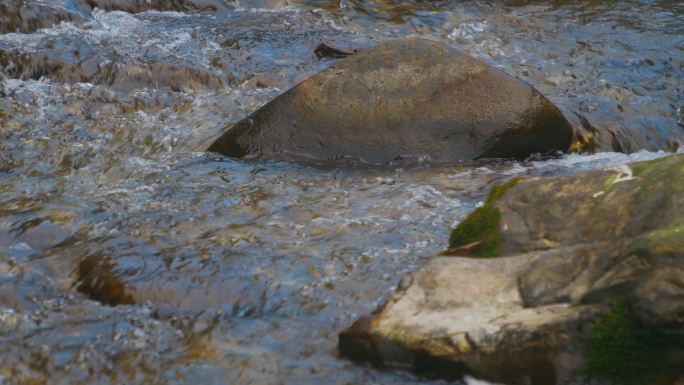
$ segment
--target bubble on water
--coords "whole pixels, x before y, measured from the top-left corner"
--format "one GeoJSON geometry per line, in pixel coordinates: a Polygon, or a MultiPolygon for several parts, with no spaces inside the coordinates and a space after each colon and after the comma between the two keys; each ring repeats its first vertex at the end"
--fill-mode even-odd
{"type": "Polygon", "coordinates": [[[473,42],[483,32],[488,28],[487,22],[466,22],[454,28],[448,36],[449,39],[457,40],[461,40],[465,42],[473,42]]]}

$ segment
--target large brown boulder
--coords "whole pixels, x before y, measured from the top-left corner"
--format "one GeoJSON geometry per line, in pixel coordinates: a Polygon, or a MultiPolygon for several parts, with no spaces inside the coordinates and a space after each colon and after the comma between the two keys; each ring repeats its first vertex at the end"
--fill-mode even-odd
{"type": "Polygon", "coordinates": [[[210,146],[209,150],[236,158],[289,159],[322,161],[349,158],[366,162],[383,164],[398,159],[423,159],[435,162],[453,162],[480,158],[509,157],[522,158],[534,153],[550,153],[567,150],[572,140],[572,128],[558,109],[534,88],[480,61],[438,42],[410,37],[381,44],[339,61],[334,66],[315,75],[286,92],[231,127],[210,146]]]}
{"type": "Polygon", "coordinates": [[[355,323],[340,335],[340,352],[351,359],[454,378],[467,373],[508,384],[585,384],[587,374],[612,383],[671,384],[684,373],[684,242],[684,154],[644,163],[565,176],[515,181],[493,189],[486,203],[463,221],[452,233],[449,253],[457,256],[435,258],[418,271],[405,277],[394,295],[376,313],[355,323]]]}

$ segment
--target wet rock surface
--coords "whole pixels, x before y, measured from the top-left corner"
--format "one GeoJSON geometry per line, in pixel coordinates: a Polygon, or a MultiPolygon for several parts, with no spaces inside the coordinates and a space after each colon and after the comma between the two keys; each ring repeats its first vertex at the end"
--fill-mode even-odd
{"type": "Polygon", "coordinates": [[[24,80],[38,80],[46,76],[55,82],[74,83],[90,83],[107,85],[114,90],[127,91],[138,90],[148,88],[169,89],[178,92],[220,88],[225,80],[214,70],[204,70],[182,65],[148,61],[144,62],[134,60],[127,63],[120,62],[116,63],[108,62],[102,56],[80,57],[79,53],[64,55],[63,49],[43,49],[41,53],[14,56],[10,53],[0,52],[0,66],[4,67],[7,74],[12,77],[24,80]]]}
{"type": "Polygon", "coordinates": [[[109,11],[121,11],[133,13],[139,13],[152,10],[161,11],[190,12],[217,12],[235,9],[223,0],[156,0],[152,1],[144,0],[52,0],[47,2],[38,0],[1,0],[0,5],[0,33],[30,33],[39,29],[52,27],[63,22],[81,24],[85,21],[91,19],[93,10],[97,9],[109,11]]]}
{"type": "MultiPolygon", "coordinates": [[[[0,376],[11,383],[59,383],[77,378],[88,378],[97,382],[123,382],[137,381],[148,383],[169,383],[168,367],[157,364],[164,357],[168,363],[188,361],[195,354],[211,360],[211,350],[201,345],[211,331],[216,315],[209,314],[181,317],[171,320],[152,313],[149,309],[120,308],[110,308],[61,296],[57,296],[42,302],[40,310],[16,312],[7,308],[0,309],[0,334],[5,342],[0,349],[0,376]]],[[[184,369],[189,372],[194,371],[191,365],[184,369]]]]}
{"type": "Polygon", "coordinates": [[[131,262],[120,258],[115,261],[101,255],[93,255],[80,262],[76,272],[77,289],[88,297],[108,305],[148,304],[158,308],[165,308],[183,311],[199,311],[215,308],[221,308],[228,314],[247,316],[261,316],[278,308],[278,300],[272,301],[269,297],[280,298],[277,287],[269,288],[267,282],[260,282],[252,276],[225,276],[214,278],[217,274],[211,274],[208,268],[199,269],[191,266],[173,269],[167,269],[162,258],[154,260],[150,255],[144,267],[127,269],[131,262]],[[207,275],[199,282],[193,282],[193,278],[203,274],[207,275]],[[166,270],[165,274],[160,274],[161,270],[166,270]],[[148,279],[154,272],[153,279],[148,279]]]}
{"type": "Polygon", "coordinates": [[[566,361],[562,371],[556,370],[557,361],[563,361],[560,356],[577,348],[576,334],[586,322],[596,316],[599,310],[590,305],[573,308],[562,304],[536,307],[525,307],[517,287],[516,278],[534,256],[524,258],[505,258],[482,261],[455,257],[443,257],[432,260],[417,272],[403,278],[400,288],[374,316],[359,321],[340,335],[339,348],[342,355],[356,361],[368,361],[379,366],[409,370],[428,376],[435,376],[454,380],[468,374],[496,382],[541,384],[568,383],[582,376],[581,362],[566,361]]]}
{"type": "Polygon", "coordinates": [[[340,335],[339,347],[342,354],[353,359],[450,377],[453,369],[498,381],[515,384],[579,383],[585,375],[583,350],[578,346],[595,336],[590,326],[617,302],[626,307],[642,328],[670,336],[670,350],[660,368],[650,366],[651,383],[668,383],[682,375],[680,338],[684,322],[684,284],[683,213],[684,186],[679,182],[684,174],[684,156],[679,155],[645,163],[638,163],[612,170],[600,170],[553,178],[535,178],[521,181],[490,204],[500,212],[501,257],[489,258],[438,257],[416,272],[403,278],[396,293],[373,315],[356,323],[340,335]]]}
{"type": "Polygon", "coordinates": [[[84,19],[84,15],[78,13],[77,9],[69,10],[65,6],[67,2],[59,1],[44,2],[40,1],[28,1],[2,0],[0,3],[0,33],[9,33],[14,32],[25,33],[29,33],[41,28],[45,28],[50,27],[64,21],[77,23],[81,23],[84,19]]]}
{"type": "Polygon", "coordinates": [[[80,0],[85,6],[91,9],[97,8],[108,11],[121,11],[133,13],[139,13],[151,10],[162,11],[168,11],[192,13],[193,12],[214,12],[231,10],[235,7],[230,6],[227,1],[221,0],[80,0]]]}
{"type": "Polygon", "coordinates": [[[440,163],[450,163],[481,158],[524,158],[536,153],[549,154],[568,150],[572,137],[571,127],[557,108],[531,87],[475,59],[437,42],[423,39],[403,39],[382,44],[359,52],[299,84],[230,128],[210,146],[208,150],[237,158],[264,159],[295,159],[321,161],[352,159],[375,164],[384,164],[397,159],[424,160],[440,163]]]}
{"type": "MultiPolygon", "coordinates": [[[[196,20],[197,24],[190,26],[180,22],[174,14],[148,13],[138,16],[122,13],[98,11],[83,29],[64,24],[58,28],[59,32],[36,32],[37,40],[25,35],[7,35],[0,43],[0,72],[9,79],[32,80],[47,79],[56,83],[87,83],[107,86],[112,90],[126,93],[152,89],[174,92],[190,93],[227,90],[251,81],[260,88],[286,87],[291,82],[305,78],[309,67],[319,68],[327,63],[319,63],[311,52],[317,42],[330,36],[332,31],[315,27],[316,21],[312,19],[310,28],[297,28],[291,24],[279,24],[268,28],[268,19],[277,24],[278,15],[230,14],[196,20]],[[272,38],[273,34],[281,34],[278,40],[272,38]],[[255,43],[266,39],[264,44],[255,43]]],[[[186,14],[187,18],[202,18],[186,14]]]]}
{"type": "Polygon", "coordinates": [[[40,307],[41,302],[48,299],[60,295],[60,290],[50,279],[48,274],[30,266],[21,264],[3,262],[0,266],[0,305],[4,308],[13,310],[19,312],[35,310],[40,307]]]}

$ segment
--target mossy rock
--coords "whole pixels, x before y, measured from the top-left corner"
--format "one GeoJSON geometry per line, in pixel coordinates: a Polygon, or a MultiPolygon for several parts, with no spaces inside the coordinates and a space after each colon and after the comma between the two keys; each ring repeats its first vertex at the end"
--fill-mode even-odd
{"type": "MultiPolygon", "coordinates": [[[[426,266],[402,279],[395,294],[376,313],[362,323],[364,333],[341,334],[341,354],[355,359],[420,371],[424,362],[432,368],[464,367],[465,371],[489,381],[532,385],[571,384],[670,385],[681,382],[684,357],[684,166],[684,154],[649,162],[550,177],[532,177],[521,183],[517,179],[493,187],[483,205],[466,217],[450,234],[448,255],[481,258],[433,258],[426,266]]],[[[449,375],[435,371],[440,377],[449,375]]]]}
{"type": "MultiPolygon", "coordinates": [[[[636,239],[632,248],[632,252],[641,255],[684,255],[684,226],[678,226],[669,228],[659,229],[643,235],[636,239]]],[[[681,218],[682,222],[684,222],[684,218],[681,218]]]]}
{"type": "Polygon", "coordinates": [[[509,190],[519,183],[524,178],[518,177],[501,184],[497,184],[492,187],[488,196],[486,204],[491,204],[498,200],[509,190]]]}
{"type": "Polygon", "coordinates": [[[500,247],[502,240],[502,236],[498,230],[501,217],[501,213],[499,209],[492,207],[489,203],[473,212],[451,232],[449,243],[449,249],[454,250],[460,248],[464,248],[469,251],[469,255],[481,257],[495,257],[500,255],[500,247]]]}
{"type": "Polygon", "coordinates": [[[444,254],[449,255],[454,255],[465,254],[477,257],[496,257],[501,255],[500,247],[504,236],[500,233],[499,228],[501,217],[501,211],[493,206],[494,202],[501,198],[505,193],[519,182],[522,178],[516,178],[507,182],[493,186],[486,201],[485,205],[476,209],[451,232],[449,242],[449,250],[444,254]]]}
{"type": "Polygon", "coordinates": [[[670,378],[671,366],[676,365],[667,355],[668,347],[673,342],[665,337],[654,332],[638,322],[632,315],[628,306],[622,302],[617,302],[608,313],[595,321],[591,328],[591,334],[585,350],[586,372],[589,377],[600,378],[608,381],[612,384],[631,385],[643,385],[667,382],[670,378]],[[656,377],[653,373],[660,373],[656,377]]]}
{"type": "Polygon", "coordinates": [[[634,176],[637,176],[643,174],[643,173],[659,163],[660,159],[654,159],[656,160],[645,161],[631,164],[630,167],[632,170],[634,176]]]}

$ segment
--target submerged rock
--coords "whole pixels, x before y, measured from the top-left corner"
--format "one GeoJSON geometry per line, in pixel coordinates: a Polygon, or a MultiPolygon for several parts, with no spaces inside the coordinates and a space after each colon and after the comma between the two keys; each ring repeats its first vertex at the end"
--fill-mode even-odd
{"type": "Polygon", "coordinates": [[[227,2],[220,0],[89,0],[52,0],[48,1],[34,0],[0,0],[0,33],[9,33],[13,32],[30,33],[42,28],[47,28],[63,22],[71,22],[79,24],[92,17],[92,11],[96,8],[107,11],[123,11],[133,13],[138,13],[152,10],[163,11],[171,11],[191,13],[202,12],[215,12],[233,9],[227,2]]]}
{"type": "Polygon", "coordinates": [[[40,52],[24,53],[14,49],[5,50],[0,43],[0,74],[4,73],[13,78],[25,80],[47,78],[54,82],[67,83],[77,83],[81,82],[106,85],[115,90],[125,92],[147,88],[153,88],[187,92],[198,90],[215,89],[224,86],[224,80],[218,71],[196,66],[161,61],[149,62],[132,59],[123,60],[119,62],[106,62],[103,55],[91,53],[86,57],[72,54],[59,42],[57,47],[46,48],[40,52]]]}
{"type": "MultiPolygon", "coordinates": [[[[59,383],[82,384],[107,383],[158,383],[166,372],[168,363],[180,359],[191,363],[198,349],[194,347],[194,341],[202,338],[202,334],[193,330],[194,326],[203,323],[200,317],[184,317],[183,321],[189,326],[173,324],[144,308],[98,306],[59,294],[54,294],[37,309],[21,311],[0,307],[0,332],[5,342],[0,345],[0,371],[4,379],[11,378],[11,384],[59,383]]],[[[203,364],[208,359],[203,356],[203,364]]],[[[207,315],[203,318],[211,320],[207,315]]]]}
{"type": "MultiPolygon", "coordinates": [[[[4,261],[0,263],[0,309],[10,310],[17,312],[32,310],[36,309],[39,303],[48,299],[53,298],[59,295],[59,288],[51,281],[50,277],[42,273],[37,269],[27,264],[18,263],[14,261],[8,263],[4,261]]],[[[2,328],[0,325],[0,334],[2,328]]]]}
{"type": "Polygon", "coordinates": [[[419,271],[404,278],[397,291],[374,315],[359,321],[340,335],[339,347],[342,354],[355,360],[452,377],[468,373],[509,384],[534,384],[579,383],[587,373],[611,381],[625,382],[623,376],[653,384],[669,384],[682,375],[684,319],[684,201],[684,156],[680,155],[617,169],[596,170],[574,175],[549,178],[532,178],[493,191],[485,206],[497,213],[495,225],[477,226],[482,215],[472,215],[454,232],[461,237],[467,228],[487,231],[470,231],[469,248],[452,243],[452,250],[484,258],[435,258],[419,271]],[[473,253],[474,244],[491,238],[495,232],[500,239],[480,253],[473,253]],[[624,357],[607,357],[627,348],[624,357]],[[615,335],[604,326],[615,324],[615,335]],[[649,357],[649,364],[644,368],[643,357],[649,357]]]}
{"type": "Polygon", "coordinates": [[[123,11],[133,13],[138,13],[151,10],[164,11],[189,12],[213,12],[232,9],[233,7],[229,6],[227,2],[222,0],[79,0],[91,9],[97,8],[109,11],[123,11]]]}
{"type": "Polygon", "coordinates": [[[229,129],[209,147],[211,151],[238,158],[287,159],[322,161],[349,158],[365,162],[383,164],[398,159],[425,159],[435,162],[452,162],[482,158],[514,157],[523,158],[535,153],[550,153],[567,150],[572,140],[572,128],[558,109],[532,87],[450,47],[430,40],[413,38],[391,41],[362,51],[313,76],[281,95],[229,129]]]}
{"type": "Polygon", "coordinates": [[[71,8],[67,5],[65,1],[56,0],[52,0],[48,2],[35,0],[26,0],[22,1],[12,0],[0,0],[0,34],[14,32],[25,33],[29,33],[38,29],[52,26],[64,21],[70,22],[81,23],[84,19],[84,15],[79,13],[77,9],[71,8]]]}
{"type": "Polygon", "coordinates": [[[250,277],[234,276],[225,277],[201,276],[205,271],[188,267],[184,269],[175,269],[166,265],[167,261],[153,256],[146,258],[145,266],[133,269],[129,267],[135,265],[135,257],[115,259],[95,254],[84,258],[78,265],[75,271],[76,276],[75,288],[89,298],[107,305],[147,304],[159,308],[170,308],[180,311],[201,311],[212,308],[221,308],[230,313],[249,316],[263,312],[271,303],[266,296],[267,288],[265,283],[257,282],[250,277]]]}
{"type": "Polygon", "coordinates": [[[633,153],[641,150],[677,152],[684,142],[684,131],[674,118],[667,117],[665,113],[659,111],[652,116],[639,116],[625,117],[619,116],[607,106],[591,113],[570,112],[566,113],[575,130],[575,137],[570,151],[582,153],[610,152],[633,153]],[[661,114],[666,116],[657,116],[661,114]]]}

